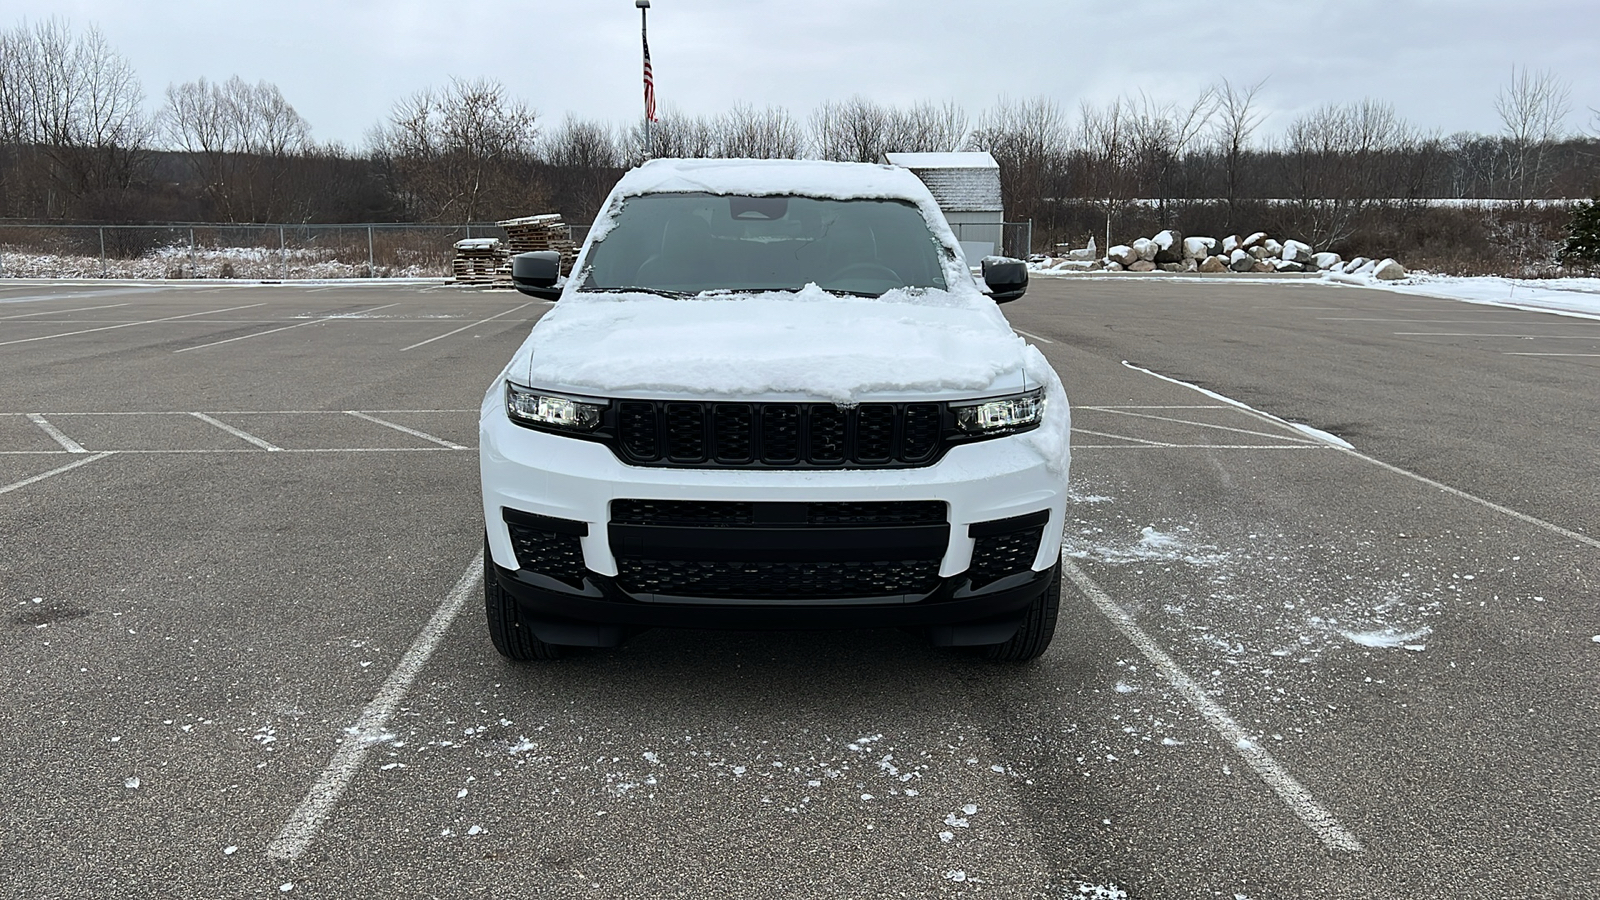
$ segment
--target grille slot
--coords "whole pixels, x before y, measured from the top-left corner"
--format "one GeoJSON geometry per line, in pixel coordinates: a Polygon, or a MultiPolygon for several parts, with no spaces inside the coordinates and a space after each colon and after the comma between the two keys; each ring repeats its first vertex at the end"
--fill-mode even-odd
{"type": "Polygon", "coordinates": [[[761,436],[764,460],[776,464],[799,462],[800,412],[799,406],[788,404],[770,404],[762,409],[762,431],[761,436]]]}
{"type": "Polygon", "coordinates": [[[629,592],[696,598],[736,600],[824,600],[927,593],[937,587],[939,561],[803,562],[733,562],[707,561],[618,560],[619,580],[629,592]]]}
{"type": "Polygon", "coordinates": [[[909,463],[922,462],[932,458],[938,448],[942,427],[940,408],[933,404],[919,404],[906,407],[903,417],[904,435],[902,445],[902,458],[909,463]]]}
{"type": "Polygon", "coordinates": [[[714,409],[713,419],[715,460],[725,463],[742,463],[752,459],[753,432],[752,408],[747,404],[718,404],[714,409]]]}
{"type": "Polygon", "coordinates": [[[623,448],[629,456],[639,459],[653,459],[659,455],[658,426],[658,416],[656,404],[647,402],[625,401],[619,404],[618,417],[618,433],[623,448]]]}
{"type": "Polygon", "coordinates": [[[704,407],[698,403],[670,403],[665,405],[667,457],[674,462],[693,463],[706,461],[704,407]]]}
{"type": "Polygon", "coordinates": [[[781,602],[845,600],[896,602],[924,595],[939,587],[938,571],[949,541],[948,506],[940,501],[825,502],[740,502],[619,499],[612,501],[609,542],[618,566],[618,585],[631,594],[720,601],[781,602]]]}

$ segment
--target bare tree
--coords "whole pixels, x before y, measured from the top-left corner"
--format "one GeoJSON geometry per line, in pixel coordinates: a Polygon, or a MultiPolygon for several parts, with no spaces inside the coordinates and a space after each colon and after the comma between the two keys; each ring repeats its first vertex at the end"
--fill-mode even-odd
{"type": "Polygon", "coordinates": [[[64,20],[50,19],[30,27],[24,24],[7,33],[0,47],[5,59],[0,62],[0,134],[12,148],[13,155],[35,156],[48,184],[68,201],[60,206],[46,202],[45,215],[69,212],[98,215],[117,206],[117,196],[129,188],[147,157],[151,125],[142,110],[143,91],[130,64],[109,46],[100,32],[93,26],[78,36],[64,20]]]}
{"type": "Polygon", "coordinates": [[[952,152],[960,149],[968,136],[968,118],[965,110],[952,100],[940,105],[925,101],[903,110],[895,108],[889,110],[888,137],[885,143],[886,152],[952,152]]]}
{"type": "Polygon", "coordinates": [[[1125,101],[1125,115],[1132,152],[1145,192],[1156,197],[1159,221],[1164,227],[1169,222],[1168,201],[1173,192],[1173,176],[1178,161],[1208,122],[1215,105],[1213,89],[1206,88],[1187,106],[1169,102],[1158,102],[1141,92],[1137,101],[1131,98],[1125,101]]]}
{"type": "Polygon", "coordinates": [[[1220,87],[1215,90],[1217,104],[1212,126],[1212,137],[1223,164],[1227,211],[1226,228],[1231,231],[1235,228],[1235,207],[1240,193],[1244,158],[1249,148],[1251,138],[1266,115],[1255,106],[1256,98],[1266,79],[1247,86],[1235,86],[1224,78],[1220,87]]]}
{"type": "Polygon", "coordinates": [[[878,162],[889,149],[892,136],[892,111],[859,94],[844,102],[827,101],[814,110],[810,119],[812,152],[820,158],[830,160],[868,162],[878,162]]]}
{"type": "Polygon", "coordinates": [[[275,85],[264,81],[251,85],[236,76],[221,85],[202,79],[167,88],[167,102],[157,120],[168,144],[187,152],[215,214],[230,221],[273,221],[291,217],[286,183],[295,160],[311,149],[308,123],[294,110],[275,85]]]}
{"type": "Polygon", "coordinates": [[[1282,152],[1292,203],[1293,227],[1302,233],[1295,235],[1319,247],[1335,245],[1353,235],[1358,218],[1364,211],[1416,193],[1417,170],[1408,170],[1403,164],[1430,140],[1397,115],[1391,104],[1369,99],[1349,105],[1325,105],[1293,121],[1286,134],[1282,152]]]}
{"type": "Polygon", "coordinates": [[[549,186],[555,208],[573,221],[582,221],[592,217],[599,209],[629,155],[619,144],[610,125],[597,121],[581,120],[569,114],[560,126],[542,136],[539,143],[539,157],[551,169],[549,186]]]}
{"type": "Polygon", "coordinates": [[[1053,205],[1049,199],[1061,196],[1065,171],[1067,135],[1066,121],[1054,99],[1042,96],[1019,101],[1002,98],[983,114],[976,129],[968,136],[966,149],[988,151],[1000,165],[1000,178],[1006,216],[1014,220],[1025,218],[1038,220],[1046,234],[1054,230],[1053,205]]]}
{"type": "Polygon", "coordinates": [[[718,118],[715,126],[717,134],[717,156],[731,158],[799,158],[803,153],[804,137],[799,127],[782,107],[770,106],[759,110],[748,104],[740,103],[718,118]]]}
{"type": "Polygon", "coordinates": [[[500,82],[481,79],[467,81],[453,78],[449,86],[439,91],[425,90],[395,104],[387,123],[378,127],[369,137],[374,155],[389,169],[394,186],[415,215],[425,219],[470,222],[482,216],[521,211],[540,203],[530,170],[538,131],[534,109],[508,96],[500,82]]]}
{"type": "Polygon", "coordinates": [[[1508,170],[1509,186],[1516,199],[1529,200],[1544,192],[1551,176],[1547,162],[1549,148],[1562,137],[1561,129],[1570,110],[1570,85],[1547,70],[1532,72],[1525,68],[1513,67],[1511,81],[1502,88],[1495,99],[1494,107],[1502,122],[1509,164],[1508,170]]]}

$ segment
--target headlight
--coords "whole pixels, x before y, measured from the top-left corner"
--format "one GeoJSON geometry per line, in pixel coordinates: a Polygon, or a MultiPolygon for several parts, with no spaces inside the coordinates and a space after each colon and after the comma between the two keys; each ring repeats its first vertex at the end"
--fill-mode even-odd
{"type": "Polygon", "coordinates": [[[539,429],[578,432],[591,432],[600,427],[606,403],[590,402],[541,392],[513,384],[509,380],[506,384],[506,412],[514,422],[539,429]]]}
{"type": "Polygon", "coordinates": [[[952,405],[958,429],[967,434],[988,436],[1031,429],[1038,426],[1044,413],[1045,403],[1042,388],[1026,393],[987,401],[971,405],[952,405]]]}

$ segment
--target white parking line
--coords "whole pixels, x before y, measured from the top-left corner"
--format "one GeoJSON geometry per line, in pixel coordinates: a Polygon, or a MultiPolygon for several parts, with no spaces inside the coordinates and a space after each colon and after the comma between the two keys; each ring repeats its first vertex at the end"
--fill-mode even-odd
{"type": "Polygon", "coordinates": [[[1097,431],[1074,426],[1071,430],[1073,435],[1082,434],[1127,441],[1158,447],[1172,448],[1173,444],[1116,434],[1097,431]]]}
{"type": "Polygon", "coordinates": [[[483,578],[483,559],[475,558],[417,636],[404,656],[343,738],[329,763],[267,849],[266,855],[273,859],[294,860],[303,854],[353,778],[373,745],[379,741],[396,709],[458,615],[467,597],[483,578]]]}
{"type": "Polygon", "coordinates": [[[427,440],[449,449],[461,450],[466,448],[461,445],[450,442],[427,433],[354,410],[346,411],[348,415],[427,440]]]}
{"type": "Polygon", "coordinates": [[[1018,334],[1028,337],[1046,344],[1052,344],[1056,341],[1022,330],[1013,328],[1018,334]]]}
{"type": "Polygon", "coordinates": [[[1565,357],[1600,357],[1600,354],[1594,353],[1546,353],[1524,352],[1503,352],[1503,355],[1534,356],[1565,357]]]}
{"type": "Polygon", "coordinates": [[[190,415],[269,452],[281,452],[283,448],[274,445],[249,433],[200,412],[191,412],[190,415]]]}
{"type": "MultiPolygon", "coordinates": [[[[1113,445],[1083,444],[1073,443],[1070,448],[1075,452],[1079,450],[1144,450],[1163,449],[1240,450],[1262,450],[1271,451],[1294,450],[1319,450],[1334,449],[1331,445],[1319,443],[1261,444],[1222,445],[1218,444],[1163,444],[1152,442],[1146,442],[1142,444],[1132,445],[1125,444],[1113,445]]],[[[1128,440],[1138,440],[1115,435],[1100,435],[1128,440]]],[[[1074,427],[1073,434],[1080,433],[1081,429],[1074,427]]]]}
{"type": "Polygon", "coordinates": [[[114,451],[104,451],[57,468],[5,486],[0,488],[0,496],[38,482],[107,457],[115,455],[114,451]]]}
{"type": "Polygon", "coordinates": [[[533,304],[531,302],[522,304],[512,309],[505,311],[451,331],[406,347],[402,348],[400,352],[404,352],[453,335],[525,308],[533,304]]]}
{"type": "Polygon", "coordinates": [[[73,453],[83,453],[87,452],[83,447],[71,439],[49,422],[41,414],[28,414],[27,418],[42,429],[68,452],[73,453]]]}
{"type": "Polygon", "coordinates": [[[1600,340],[1600,334],[1574,335],[1562,335],[1542,334],[1538,335],[1497,333],[1420,332],[1394,332],[1395,336],[1434,336],[1457,337],[1502,338],[1529,339],[1574,340],[1600,340]]]}
{"type": "Polygon", "coordinates": [[[1303,439],[1280,434],[1265,433],[1256,431],[1226,426],[1134,412],[1117,409],[1106,409],[1102,411],[1120,415],[1188,425],[1211,429],[1221,430],[1286,441],[1299,442],[1307,442],[1303,439]]]}
{"type": "MultiPolygon", "coordinates": [[[[1551,532],[1600,550],[1600,540],[1578,533],[1542,519],[1520,512],[1418,474],[1387,463],[1357,451],[1347,443],[1334,444],[1330,441],[1329,445],[1350,455],[1390,471],[1418,481],[1453,495],[1551,532]]],[[[1226,400],[1269,421],[1276,418],[1212,391],[1124,362],[1124,366],[1207,395],[1226,400]]]]}
{"type": "Polygon", "coordinates": [[[1096,607],[1167,679],[1172,686],[1286,805],[1330,850],[1360,853],[1364,848],[1355,835],[1349,831],[1303,786],[1239,726],[1226,709],[1214,700],[1102,589],[1063,554],[1063,572],[1096,607]]]}
{"type": "Polygon", "coordinates": [[[172,321],[206,315],[256,307],[264,305],[264,303],[253,304],[148,320],[138,321],[82,330],[0,342],[0,346],[4,346],[86,334],[140,325],[172,321]]]}
{"type": "Polygon", "coordinates": [[[323,317],[260,332],[253,333],[213,342],[179,349],[172,352],[179,353],[221,345],[279,332],[308,325],[318,324],[348,318],[354,315],[363,314],[377,310],[388,308],[398,304],[392,303],[367,310],[363,310],[356,314],[323,317]]]}
{"type": "Polygon", "coordinates": [[[81,311],[90,311],[127,306],[127,303],[120,303],[101,306],[96,306],[63,310],[50,310],[25,314],[0,317],[0,320],[9,320],[52,315],[63,315],[69,313],[81,311]]]}

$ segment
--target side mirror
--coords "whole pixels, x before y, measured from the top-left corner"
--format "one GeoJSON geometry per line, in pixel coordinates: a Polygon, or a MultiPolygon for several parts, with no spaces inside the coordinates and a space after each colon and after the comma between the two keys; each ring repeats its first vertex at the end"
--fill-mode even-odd
{"type": "Polygon", "coordinates": [[[560,270],[560,254],[556,251],[532,251],[511,256],[512,279],[515,286],[522,293],[542,299],[558,300],[562,292],[560,270]]]}
{"type": "Polygon", "coordinates": [[[1026,263],[1020,260],[1003,257],[985,257],[982,262],[983,280],[990,291],[993,300],[998,303],[1008,302],[1019,298],[1025,294],[1029,279],[1026,263]]]}

